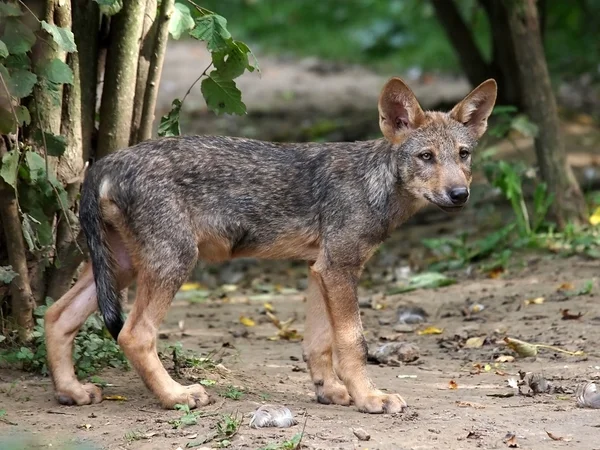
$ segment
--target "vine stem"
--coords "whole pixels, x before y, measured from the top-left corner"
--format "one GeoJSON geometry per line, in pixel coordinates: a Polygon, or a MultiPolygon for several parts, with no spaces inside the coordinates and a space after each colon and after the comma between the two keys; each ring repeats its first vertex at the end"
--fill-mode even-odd
{"type": "Polygon", "coordinates": [[[22,0],[18,0],[21,5],[28,10],[29,13],[40,23],[42,22],[40,20],[33,12],[22,0]]]}
{"type": "MultiPolygon", "coordinates": [[[[8,98],[11,111],[15,120],[16,126],[15,139],[17,146],[17,152],[19,149],[19,140],[18,142],[19,134],[19,122],[17,114],[12,101],[12,97],[8,89],[8,87],[1,72],[0,73],[0,80],[8,98]]],[[[18,174],[18,163],[16,167],[15,179],[16,181],[18,174]]],[[[17,192],[16,185],[15,187],[15,192],[17,192]]],[[[17,203],[18,205],[18,198],[17,203]]],[[[20,212],[20,205],[19,210],[20,212]]]]}

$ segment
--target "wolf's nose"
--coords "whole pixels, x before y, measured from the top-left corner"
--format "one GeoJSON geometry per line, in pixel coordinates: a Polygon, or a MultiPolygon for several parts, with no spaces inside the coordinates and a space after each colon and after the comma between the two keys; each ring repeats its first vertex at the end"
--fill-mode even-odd
{"type": "Polygon", "coordinates": [[[460,205],[464,204],[467,200],[469,196],[469,191],[467,188],[463,187],[458,187],[456,188],[452,188],[449,192],[449,196],[452,201],[455,205],[460,205]]]}

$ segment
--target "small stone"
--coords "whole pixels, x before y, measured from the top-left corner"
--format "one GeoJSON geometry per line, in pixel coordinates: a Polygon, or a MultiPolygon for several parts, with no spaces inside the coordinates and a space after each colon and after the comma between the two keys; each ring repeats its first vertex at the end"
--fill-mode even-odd
{"type": "Polygon", "coordinates": [[[428,314],[423,308],[419,307],[403,307],[398,312],[398,324],[419,324],[424,322],[427,320],[428,314]]]}
{"type": "Polygon", "coordinates": [[[419,357],[419,350],[418,346],[412,343],[402,342],[389,342],[378,347],[374,352],[369,354],[369,359],[379,363],[397,366],[400,363],[408,363],[416,361],[419,357]]]}
{"type": "Polygon", "coordinates": [[[412,333],[415,331],[415,327],[411,325],[407,324],[398,324],[393,327],[393,331],[399,333],[412,333]]]}
{"type": "Polygon", "coordinates": [[[360,428],[358,428],[352,430],[354,435],[361,441],[369,441],[371,437],[366,431],[360,428]]]}

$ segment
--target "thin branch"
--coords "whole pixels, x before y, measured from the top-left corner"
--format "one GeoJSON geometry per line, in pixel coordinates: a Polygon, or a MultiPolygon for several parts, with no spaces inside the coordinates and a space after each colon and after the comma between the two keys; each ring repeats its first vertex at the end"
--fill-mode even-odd
{"type": "Polygon", "coordinates": [[[41,23],[41,21],[36,15],[22,0],[18,0],[21,5],[26,8],[31,15],[40,23],[41,23]]]}
{"type": "Polygon", "coordinates": [[[204,70],[200,75],[192,84],[187,91],[181,101],[182,105],[183,104],[185,100],[190,93],[193,88],[202,77],[207,75],[208,70],[211,68],[213,63],[211,62],[204,70]]]}
{"type": "Polygon", "coordinates": [[[143,141],[151,138],[155,111],[159,85],[161,77],[162,68],[168,40],[168,27],[174,8],[174,0],[162,0],[158,18],[156,22],[156,29],[154,47],[150,63],[143,102],[142,114],[140,124],[140,128],[137,137],[137,141],[143,141]]]}

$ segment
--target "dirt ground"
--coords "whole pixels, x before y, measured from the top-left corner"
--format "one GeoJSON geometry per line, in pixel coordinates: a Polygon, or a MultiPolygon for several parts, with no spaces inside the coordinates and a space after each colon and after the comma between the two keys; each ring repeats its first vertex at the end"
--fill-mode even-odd
{"type": "Polygon", "coordinates": [[[182,370],[180,381],[187,384],[195,377],[217,380],[216,385],[207,387],[216,399],[196,425],[174,430],[169,421],[181,417],[181,412],[162,410],[133,371],[105,370],[99,376],[110,385],[103,390],[106,396],[122,395],[128,400],[75,408],[55,404],[49,379],[4,371],[0,376],[0,408],[8,411],[0,427],[0,436],[30,437],[36,444],[28,448],[66,448],[68,442],[86,443],[97,449],[178,449],[209,435],[223,414],[243,415],[243,423],[229,448],[254,449],[289,439],[305,427],[302,446],[315,449],[440,449],[509,448],[503,441],[507,433],[514,433],[521,449],[599,448],[600,410],[577,408],[574,392],[583,381],[600,381],[600,362],[597,345],[600,340],[599,288],[597,284],[598,263],[576,258],[561,259],[532,255],[519,256],[503,279],[490,279],[487,275],[461,270],[457,285],[382,297],[392,279],[408,272],[407,265],[423,233],[434,236],[473,217],[473,211],[446,223],[416,223],[399,231],[369,264],[360,291],[365,332],[371,351],[392,340],[417,344],[421,356],[414,362],[400,365],[369,364],[369,371],[379,388],[403,395],[410,405],[406,413],[390,416],[360,414],[352,407],[317,405],[298,341],[270,340],[278,331],[264,314],[264,303],[268,300],[280,320],[296,318],[292,326],[302,335],[303,307],[302,285],[304,268],[295,264],[259,264],[242,261],[229,266],[214,280],[235,279],[239,288],[223,297],[190,303],[188,291],[176,299],[161,330],[161,348],[179,341],[184,347],[210,357],[227,368],[192,372],[182,370]],[[250,415],[263,402],[289,406],[299,423],[289,429],[265,428],[257,430],[248,427],[250,415]],[[516,358],[513,362],[495,363],[500,355],[515,355],[501,341],[505,336],[587,352],[585,356],[570,356],[542,349],[536,358],[516,358]],[[553,385],[551,393],[529,396],[525,387],[522,395],[494,397],[516,393],[506,380],[519,377],[519,371],[541,374],[553,385]],[[422,307],[430,315],[426,323],[415,325],[398,325],[398,311],[409,305],[422,307]],[[558,290],[561,284],[571,282],[575,291],[591,280],[595,285],[590,294],[569,296],[558,290]],[[230,385],[243,392],[240,401],[222,397],[230,385]],[[584,314],[579,320],[561,320],[563,309],[584,314]],[[465,348],[467,338],[484,337],[481,348],[465,348]],[[465,316],[463,310],[474,302],[484,306],[480,312],[465,316]],[[359,441],[352,430],[360,427],[370,435],[370,441],[359,441]],[[443,330],[439,335],[418,334],[431,325],[443,330]],[[242,316],[255,320],[256,326],[247,327],[239,323],[242,316]],[[284,294],[259,293],[272,285],[284,294]],[[527,303],[529,299],[544,297],[543,304],[527,303]],[[552,440],[548,433],[565,440],[552,440]]]}
{"type": "MultiPolygon", "coordinates": [[[[316,403],[299,342],[271,339],[278,331],[264,313],[265,301],[272,305],[279,320],[295,319],[291,326],[303,334],[305,268],[299,264],[240,261],[220,267],[199,268],[193,277],[212,295],[198,302],[192,290],[177,297],[161,330],[160,348],[179,342],[197,354],[208,355],[222,367],[193,371],[182,369],[174,377],[188,385],[199,378],[217,381],[207,389],[217,401],[205,409],[197,424],[176,430],[169,422],[182,417],[182,412],[162,410],[133,371],[105,370],[98,377],[108,384],[103,394],[126,398],[78,408],[60,406],[54,401],[50,379],[14,371],[0,370],[0,410],[7,410],[0,420],[0,450],[10,437],[21,441],[24,448],[67,448],[74,443],[89,449],[153,449],[204,448],[216,446],[217,441],[198,444],[213,432],[225,413],[244,418],[238,433],[231,440],[231,449],[256,449],[285,441],[303,430],[302,448],[321,449],[436,449],[507,448],[516,441],[521,449],[600,449],[600,410],[578,408],[574,392],[585,380],[600,383],[600,319],[598,274],[600,263],[574,257],[565,259],[552,255],[523,254],[513,257],[508,271],[496,280],[470,266],[452,275],[459,281],[451,286],[393,295],[383,295],[414,268],[423,266],[422,238],[453,234],[458,231],[477,232],[483,211],[481,203],[474,202],[461,215],[449,216],[428,210],[397,231],[373,258],[363,276],[360,292],[365,333],[371,352],[391,341],[417,344],[420,358],[410,363],[369,363],[369,372],[379,389],[400,393],[410,405],[406,413],[390,416],[360,414],[352,407],[328,406],[316,403]],[[299,424],[287,429],[251,429],[248,424],[253,411],[264,402],[290,407],[299,424]],[[536,358],[516,358],[511,362],[496,362],[503,355],[516,356],[503,342],[504,336],[585,352],[586,356],[573,356],[542,349],[536,358]],[[531,396],[525,386],[520,394],[507,384],[509,379],[520,379],[519,372],[543,375],[552,385],[550,392],[531,396]],[[408,306],[419,306],[429,314],[426,323],[410,325],[398,323],[399,311],[408,306]],[[591,281],[594,287],[589,294],[571,295],[558,288],[567,282],[575,293],[591,281]],[[224,397],[230,386],[242,392],[239,401],[224,397]],[[584,315],[577,320],[562,320],[562,310],[584,315]],[[371,435],[368,441],[360,441],[352,431],[359,428],[371,435]],[[438,328],[441,334],[420,334],[430,326],[438,328]],[[255,326],[242,325],[240,317],[253,319],[255,326]],[[475,303],[479,312],[464,314],[475,303]],[[514,433],[515,439],[505,442],[508,433],[514,433]]],[[[262,58],[263,81],[245,81],[240,85],[249,108],[262,106],[264,115],[275,102],[277,111],[291,111],[300,106],[307,111],[321,111],[329,105],[328,115],[374,100],[385,77],[356,68],[338,72],[305,62],[294,72],[289,68],[295,64],[262,58]],[[360,88],[352,84],[360,76],[360,88]]],[[[173,96],[182,95],[203,67],[201,51],[183,46],[168,54],[161,93],[162,112],[173,96]],[[188,62],[193,54],[196,67],[188,62]]],[[[417,96],[421,91],[430,105],[462,95],[469,89],[461,79],[432,85],[415,79],[417,96]]],[[[229,130],[230,119],[222,118],[193,128],[195,132],[210,128],[229,130]]],[[[187,110],[197,110],[201,102],[196,92],[187,110]]],[[[164,363],[173,371],[172,359],[166,354],[164,363]]],[[[235,122],[238,135],[247,132],[235,122]]],[[[589,146],[598,147],[597,134],[589,146]]]]}

